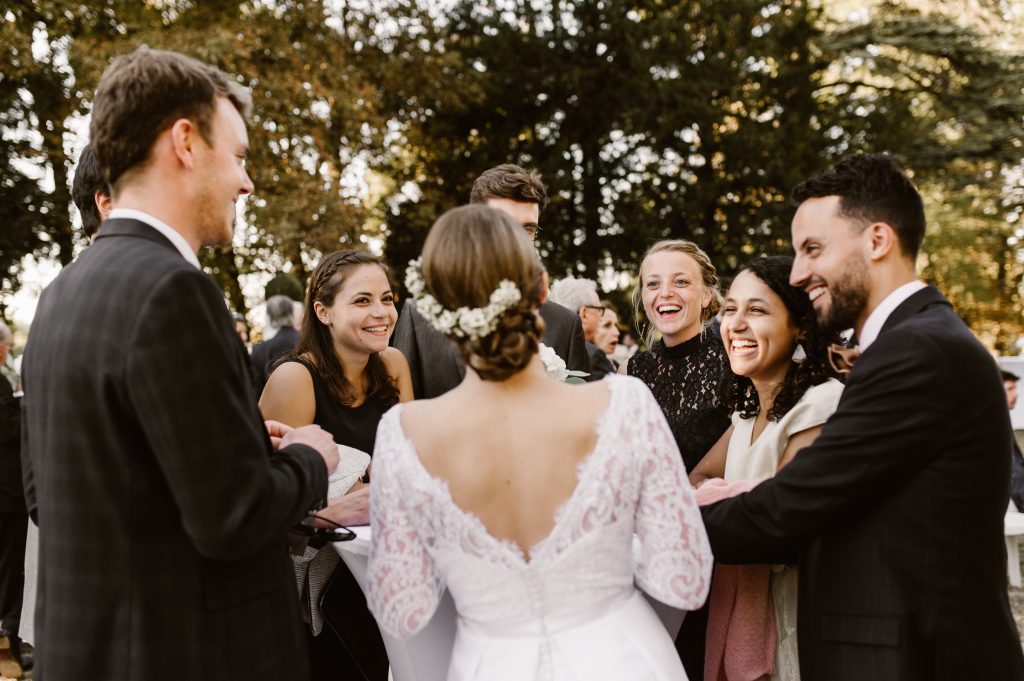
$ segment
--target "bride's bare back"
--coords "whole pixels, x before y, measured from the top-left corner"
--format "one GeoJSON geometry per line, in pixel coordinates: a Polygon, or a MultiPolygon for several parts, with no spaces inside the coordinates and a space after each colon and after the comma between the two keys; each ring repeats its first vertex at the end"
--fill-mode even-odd
{"type": "Polygon", "coordinates": [[[532,548],[552,532],[557,510],[570,499],[577,485],[577,466],[592,452],[597,440],[598,423],[610,403],[610,391],[604,384],[562,385],[547,377],[537,357],[525,370],[503,382],[485,382],[468,370],[466,380],[457,388],[439,398],[408,404],[401,415],[402,428],[414,446],[425,469],[433,476],[447,482],[454,504],[479,518],[492,537],[514,541],[528,559],[532,548]]]}

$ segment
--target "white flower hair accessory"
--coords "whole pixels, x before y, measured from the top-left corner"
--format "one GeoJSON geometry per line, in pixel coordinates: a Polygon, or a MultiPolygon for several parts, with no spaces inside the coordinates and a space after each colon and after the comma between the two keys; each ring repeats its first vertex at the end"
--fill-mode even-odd
{"type": "Polygon", "coordinates": [[[406,269],[405,285],[414,302],[415,309],[434,329],[446,335],[475,340],[485,337],[496,330],[499,316],[521,300],[521,293],[516,285],[510,280],[502,280],[490,296],[488,306],[473,308],[461,307],[454,311],[446,309],[427,291],[421,272],[422,258],[410,261],[406,269]]]}

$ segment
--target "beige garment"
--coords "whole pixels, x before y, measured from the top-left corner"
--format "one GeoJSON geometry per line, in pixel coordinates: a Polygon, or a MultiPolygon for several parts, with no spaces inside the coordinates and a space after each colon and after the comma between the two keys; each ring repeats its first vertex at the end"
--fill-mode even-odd
{"type": "MultiPolygon", "coordinates": [[[[790,438],[797,433],[823,424],[836,409],[844,386],[841,382],[831,379],[823,383],[809,388],[795,406],[777,422],[770,421],[755,442],[750,443],[755,418],[744,419],[737,412],[732,415],[733,432],[730,439],[724,476],[726,481],[763,480],[774,476],[790,438]]],[[[771,586],[776,615],[777,641],[773,681],[796,681],[800,679],[796,630],[798,573],[795,567],[780,565],[773,567],[771,586]]]]}

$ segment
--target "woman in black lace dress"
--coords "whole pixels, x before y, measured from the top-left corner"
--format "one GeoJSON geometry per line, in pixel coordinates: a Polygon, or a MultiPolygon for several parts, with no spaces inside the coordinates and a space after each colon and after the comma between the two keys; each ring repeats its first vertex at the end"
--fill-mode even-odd
{"type": "MultiPolygon", "coordinates": [[[[635,354],[625,365],[625,372],[641,379],[648,385],[664,413],[683,458],[686,469],[690,472],[719,439],[730,425],[730,411],[719,403],[717,395],[718,384],[723,375],[730,372],[727,358],[715,325],[708,323],[719,310],[721,298],[716,270],[702,249],[686,240],[668,240],[655,243],[643,258],[633,299],[638,323],[645,338],[649,349],[635,354]],[[656,331],[661,337],[653,340],[656,331]]],[[[707,611],[706,606],[687,615],[675,643],[690,681],[698,681],[703,677],[707,611]]]]}

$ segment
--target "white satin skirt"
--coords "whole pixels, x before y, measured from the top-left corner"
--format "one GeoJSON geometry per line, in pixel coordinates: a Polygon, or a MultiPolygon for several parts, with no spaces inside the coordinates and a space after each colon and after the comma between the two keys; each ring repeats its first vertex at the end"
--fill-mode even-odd
{"type": "Polygon", "coordinates": [[[532,621],[512,625],[490,622],[474,622],[459,617],[447,681],[604,681],[686,681],[686,676],[673,644],[663,624],[641,593],[634,589],[621,597],[584,611],[542,617],[532,621]]]}

